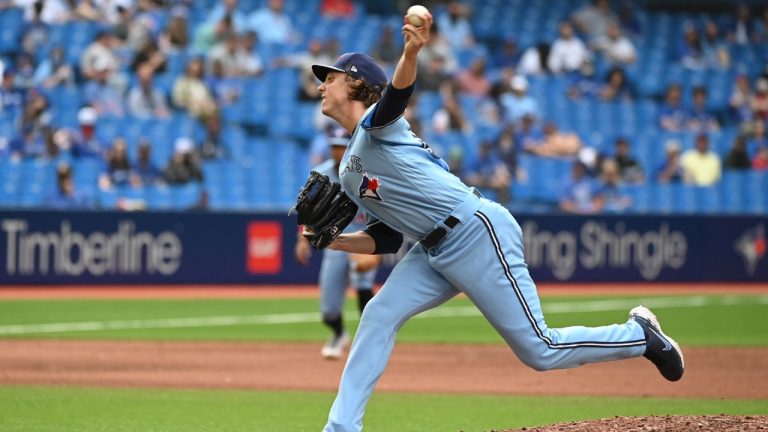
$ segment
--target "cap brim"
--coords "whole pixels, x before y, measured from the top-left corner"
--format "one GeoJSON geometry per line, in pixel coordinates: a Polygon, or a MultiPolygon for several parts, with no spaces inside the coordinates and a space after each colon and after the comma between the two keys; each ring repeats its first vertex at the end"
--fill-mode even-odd
{"type": "Polygon", "coordinates": [[[316,65],[312,65],[312,70],[314,75],[322,82],[324,82],[328,73],[331,71],[345,73],[345,71],[336,67],[332,66],[315,64],[316,65]]]}

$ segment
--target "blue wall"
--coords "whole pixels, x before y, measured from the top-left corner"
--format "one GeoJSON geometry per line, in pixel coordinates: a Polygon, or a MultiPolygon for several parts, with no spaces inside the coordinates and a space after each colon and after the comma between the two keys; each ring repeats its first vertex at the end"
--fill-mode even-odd
{"type": "MultiPolygon", "coordinates": [[[[7,211],[0,214],[0,284],[131,284],[135,283],[266,284],[314,283],[319,267],[319,253],[308,267],[299,266],[292,257],[296,231],[295,219],[281,214],[54,212],[7,211]]],[[[768,258],[766,254],[766,228],[768,221],[765,217],[620,216],[597,216],[593,217],[522,215],[517,218],[523,227],[528,265],[536,281],[588,282],[593,281],[768,281],[768,258]]],[[[385,278],[389,268],[380,271],[380,278],[385,278]]]]}

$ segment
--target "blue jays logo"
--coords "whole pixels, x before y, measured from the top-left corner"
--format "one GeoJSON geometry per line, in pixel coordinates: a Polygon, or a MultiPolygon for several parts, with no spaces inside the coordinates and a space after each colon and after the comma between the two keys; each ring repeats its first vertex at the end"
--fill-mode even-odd
{"type": "Polygon", "coordinates": [[[381,197],[378,191],[379,185],[380,187],[378,178],[369,178],[367,173],[364,173],[361,184],[359,188],[359,198],[368,198],[381,201],[381,197]]]}
{"type": "Polygon", "coordinates": [[[736,241],[734,246],[736,250],[743,258],[747,272],[751,275],[755,273],[757,265],[766,252],[767,247],[765,233],[764,225],[759,225],[744,232],[736,241]]]}

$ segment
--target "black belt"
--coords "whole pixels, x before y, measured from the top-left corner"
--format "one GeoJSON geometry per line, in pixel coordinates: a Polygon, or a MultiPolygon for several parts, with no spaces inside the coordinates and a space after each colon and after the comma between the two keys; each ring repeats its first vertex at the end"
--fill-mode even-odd
{"type": "MultiPolygon", "coordinates": [[[[437,245],[445,236],[449,231],[444,227],[440,226],[432,231],[421,239],[420,244],[426,249],[430,249],[437,245]]],[[[450,216],[442,223],[450,229],[453,229],[460,221],[455,216],[450,216]]]]}
{"type": "MultiPolygon", "coordinates": [[[[430,249],[437,245],[445,236],[449,232],[444,226],[440,226],[435,229],[422,238],[419,242],[425,249],[430,249]]],[[[455,216],[450,216],[444,220],[443,224],[449,229],[453,229],[460,221],[455,216]]],[[[483,198],[480,192],[473,188],[472,190],[473,194],[479,198],[483,198]]]]}

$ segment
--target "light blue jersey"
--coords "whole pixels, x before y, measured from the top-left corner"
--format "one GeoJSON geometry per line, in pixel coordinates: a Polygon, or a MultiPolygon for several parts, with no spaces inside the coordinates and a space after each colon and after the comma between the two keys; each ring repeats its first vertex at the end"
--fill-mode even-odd
{"type": "Polygon", "coordinates": [[[383,127],[370,127],[373,108],[369,108],[356,127],[339,169],[343,189],[368,214],[369,224],[376,223],[377,219],[403,234],[422,240],[413,247],[395,267],[382,288],[365,308],[340,382],[339,391],[330,412],[324,432],[361,432],[366,403],[383,372],[394,345],[399,328],[412,316],[436,307],[460,293],[468,297],[523,362],[537,370],[568,368],[588,363],[641,356],[646,349],[644,331],[635,321],[593,328],[583,327],[549,328],[545,322],[535,285],[528,272],[523,253],[522,230],[509,211],[497,203],[480,197],[447,170],[444,162],[433,154],[425,144],[411,132],[409,125],[402,117],[383,127]],[[438,227],[446,234],[435,242],[423,238],[438,227]]]}
{"type": "Polygon", "coordinates": [[[392,228],[414,238],[421,238],[433,229],[435,223],[444,219],[471,193],[469,188],[458,178],[449,172],[444,161],[434,154],[428,146],[412,132],[408,123],[402,116],[385,127],[373,128],[369,126],[375,104],[368,110],[353,134],[347,150],[341,163],[340,174],[342,187],[352,200],[365,209],[370,223],[375,218],[383,221],[392,228]]]}

